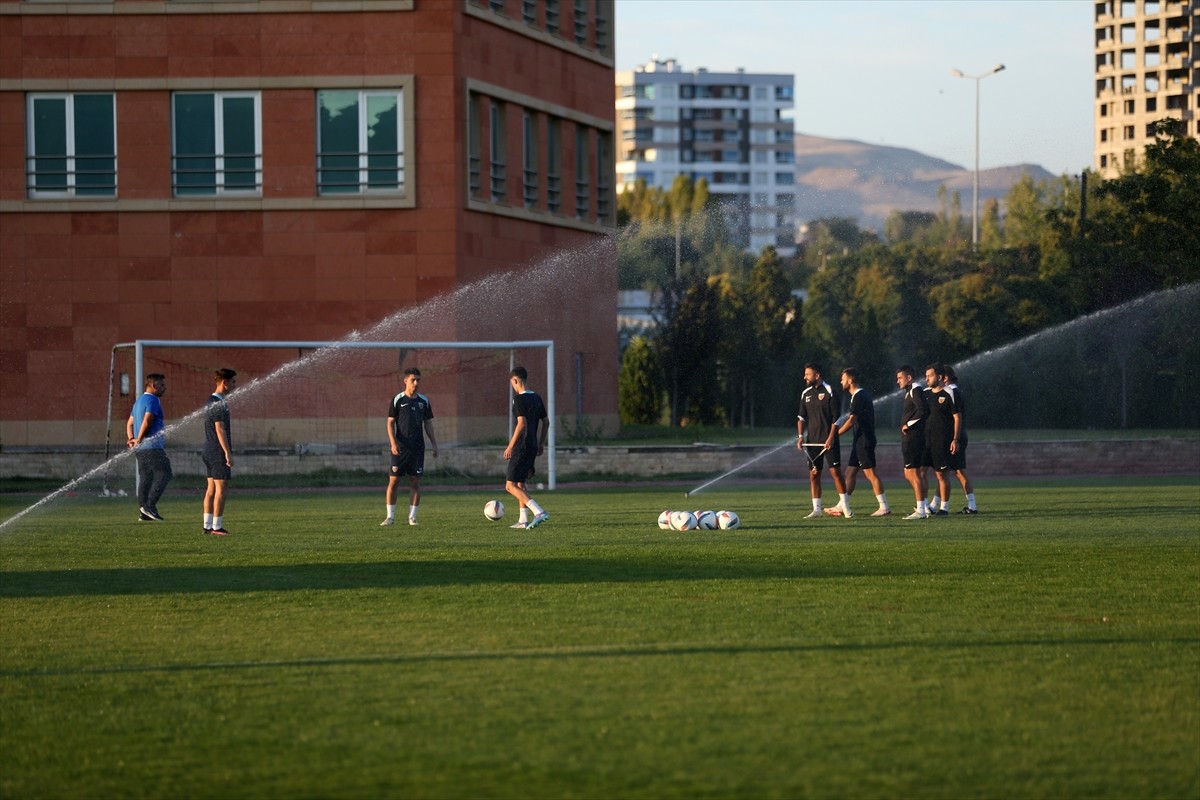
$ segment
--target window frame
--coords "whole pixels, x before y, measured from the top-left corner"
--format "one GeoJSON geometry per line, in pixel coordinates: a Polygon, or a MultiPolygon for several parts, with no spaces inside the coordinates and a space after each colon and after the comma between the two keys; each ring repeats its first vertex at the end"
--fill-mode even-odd
{"type": "Polygon", "coordinates": [[[54,199],[87,200],[111,200],[117,197],[119,167],[117,150],[116,92],[90,92],[46,91],[26,93],[26,198],[36,200],[54,199]],[[75,124],[75,99],[82,96],[110,98],[112,121],[111,127],[112,153],[101,155],[80,155],[78,151],[80,133],[75,124]],[[43,100],[60,100],[64,101],[63,134],[65,154],[40,154],[36,151],[38,138],[36,104],[43,100]],[[111,158],[112,170],[97,170],[97,174],[111,174],[111,184],[97,187],[78,186],[79,173],[78,161],[89,158],[111,158]],[[37,176],[54,174],[52,170],[38,170],[38,160],[62,160],[65,183],[62,187],[37,188],[37,176]],[[97,190],[109,190],[101,195],[97,190]]]}
{"type": "Polygon", "coordinates": [[[341,88],[327,87],[316,90],[314,98],[316,133],[316,195],[323,198],[375,197],[407,196],[409,172],[407,161],[406,123],[408,92],[404,86],[363,88],[347,87],[341,88]],[[321,97],[327,93],[356,93],[357,153],[325,151],[323,147],[321,97]],[[368,100],[372,97],[382,97],[395,99],[396,127],[396,149],[392,151],[374,151],[369,150],[370,128],[367,118],[370,112],[368,100]],[[343,186],[321,179],[324,172],[358,172],[357,191],[331,191],[329,187],[343,186]],[[383,170],[395,171],[396,184],[373,188],[370,173],[383,170]],[[358,166],[322,166],[322,159],[334,156],[351,156],[358,156],[358,166]],[[370,164],[371,155],[395,155],[396,165],[380,166],[370,164]]]}
{"type": "MultiPolygon", "coordinates": [[[[171,195],[177,199],[190,199],[214,197],[258,197],[262,195],[263,175],[262,104],[260,90],[208,90],[202,91],[180,90],[171,92],[171,195]],[[181,186],[177,178],[181,172],[179,162],[181,158],[205,158],[207,154],[181,155],[179,151],[177,116],[178,108],[177,101],[184,96],[207,96],[212,98],[213,104],[214,147],[212,172],[214,176],[212,191],[181,191],[181,189],[202,189],[208,186],[181,186]],[[230,155],[225,148],[225,99],[251,99],[253,103],[254,153],[230,155]],[[226,169],[226,159],[254,157],[254,180],[252,186],[236,185],[231,187],[226,185],[226,176],[231,170],[226,169]]],[[[194,170],[199,173],[210,170],[194,170]]]]}

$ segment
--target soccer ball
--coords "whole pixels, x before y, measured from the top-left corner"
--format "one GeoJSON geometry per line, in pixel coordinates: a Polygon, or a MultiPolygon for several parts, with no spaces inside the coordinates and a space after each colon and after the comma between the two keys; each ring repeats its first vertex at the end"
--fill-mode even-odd
{"type": "Polygon", "coordinates": [[[671,529],[671,516],[673,512],[665,510],[658,516],[658,525],[660,529],[671,529]]]}
{"type": "Polygon", "coordinates": [[[719,528],[723,530],[731,530],[740,527],[740,518],[735,512],[723,510],[716,515],[719,528]]]}
{"type": "Polygon", "coordinates": [[[486,503],[484,507],[484,514],[490,521],[497,521],[503,518],[505,511],[503,503],[498,500],[491,500],[486,503]]]}
{"type": "Polygon", "coordinates": [[[714,530],[718,528],[718,521],[714,512],[709,510],[695,512],[697,523],[697,528],[704,530],[714,530]]]}
{"type": "Polygon", "coordinates": [[[695,515],[687,511],[677,511],[670,514],[671,526],[674,530],[683,531],[689,531],[696,528],[697,524],[695,515]]]}

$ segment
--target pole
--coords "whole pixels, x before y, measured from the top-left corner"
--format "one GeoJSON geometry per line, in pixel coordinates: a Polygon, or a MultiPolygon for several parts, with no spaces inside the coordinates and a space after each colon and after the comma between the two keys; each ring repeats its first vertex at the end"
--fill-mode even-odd
{"type": "Polygon", "coordinates": [[[982,79],[1005,69],[1004,64],[999,64],[988,72],[977,75],[968,75],[957,69],[952,69],[951,74],[956,77],[970,79],[975,82],[975,117],[974,150],[973,195],[972,210],[972,251],[978,250],[979,185],[980,163],[980,84],[982,79]]]}

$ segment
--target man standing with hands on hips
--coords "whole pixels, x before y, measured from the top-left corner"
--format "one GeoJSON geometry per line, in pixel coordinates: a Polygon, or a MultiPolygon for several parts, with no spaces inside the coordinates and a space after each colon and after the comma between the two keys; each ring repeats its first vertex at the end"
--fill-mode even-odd
{"type": "Polygon", "coordinates": [[[138,492],[139,506],[139,521],[164,521],[158,511],[157,504],[173,475],[170,462],[165,453],[164,441],[165,419],[160,399],[165,392],[165,376],[160,373],[151,373],[145,377],[145,392],[135,403],[127,423],[127,444],[134,452],[139,474],[138,492]]]}

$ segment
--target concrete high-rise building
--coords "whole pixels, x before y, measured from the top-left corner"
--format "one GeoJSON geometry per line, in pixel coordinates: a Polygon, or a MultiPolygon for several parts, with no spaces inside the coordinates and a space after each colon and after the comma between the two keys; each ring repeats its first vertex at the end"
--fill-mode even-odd
{"type": "Polygon", "coordinates": [[[1145,146],[1154,141],[1153,123],[1168,117],[1182,121],[1186,135],[1200,139],[1200,119],[1196,116],[1200,92],[1197,59],[1200,6],[1193,0],[1096,0],[1095,5],[1095,169],[1104,177],[1113,177],[1142,157],[1145,146]]]}
{"type": "MultiPolygon", "coordinates": [[[[0,0],[0,428],[0,447],[82,447],[104,442],[111,348],[137,339],[333,341],[481,279],[540,263],[554,254],[586,247],[595,273],[521,315],[445,312],[402,333],[410,341],[556,340],[558,401],[596,426],[616,427],[616,293],[612,94],[614,75],[613,0],[241,0],[234,2],[131,0],[54,3],[0,0]]],[[[470,382],[450,374],[426,384],[439,400],[439,437],[447,444],[470,439],[473,425],[507,404],[507,366],[501,364],[491,382],[470,382]]],[[[178,416],[206,400],[174,390],[170,412],[178,416]]],[[[382,400],[361,429],[377,440],[382,400]]],[[[232,365],[245,385],[257,373],[243,361],[232,365]]],[[[332,387],[341,398],[361,391],[351,385],[332,387]]],[[[123,439],[124,420],[118,412],[117,441],[123,439]]]]}
{"type": "Polygon", "coordinates": [[[655,58],[633,71],[616,73],[617,191],[629,188],[641,177],[647,185],[669,189],[678,174],[707,181],[711,195],[724,204],[734,240],[754,253],[771,244],[786,256],[795,253],[795,226],[792,212],[795,185],[794,123],[783,114],[794,107],[794,76],[781,74],[753,74],[741,69],[735,72],[684,71],[675,60],[655,58]]]}

